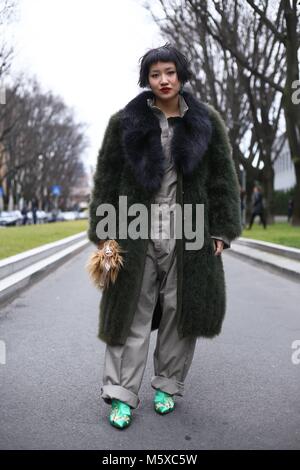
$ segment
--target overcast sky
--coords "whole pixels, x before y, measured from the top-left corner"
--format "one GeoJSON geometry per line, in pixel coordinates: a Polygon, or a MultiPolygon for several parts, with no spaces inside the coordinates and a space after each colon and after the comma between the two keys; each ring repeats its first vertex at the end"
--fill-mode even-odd
{"type": "Polygon", "coordinates": [[[77,119],[88,124],[88,136],[90,144],[84,159],[87,165],[95,165],[98,152],[109,116],[122,107],[142,90],[137,84],[138,79],[139,59],[149,48],[160,46],[165,42],[160,35],[158,28],[153,21],[151,16],[143,6],[143,0],[19,0],[20,4],[17,22],[13,25],[15,56],[13,66],[15,70],[24,69],[30,76],[35,75],[45,91],[49,89],[61,96],[67,104],[75,110],[77,119]]]}

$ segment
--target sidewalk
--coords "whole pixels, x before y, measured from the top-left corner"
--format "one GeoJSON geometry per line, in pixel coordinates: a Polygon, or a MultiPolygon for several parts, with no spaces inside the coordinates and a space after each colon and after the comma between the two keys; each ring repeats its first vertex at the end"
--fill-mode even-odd
{"type": "Polygon", "coordinates": [[[82,250],[89,242],[86,236],[86,230],[75,235],[70,236],[54,242],[46,244],[41,246],[4,259],[0,261],[0,306],[12,301],[22,290],[37,280],[46,275],[61,264],[68,260],[72,256],[82,250]]]}
{"type": "Polygon", "coordinates": [[[272,270],[277,273],[285,275],[295,280],[300,281],[300,249],[288,247],[282,245],[240,237],[240,238],[233,242],[231,244],[230,252],[234,255],[246,259],[251,262],[272,270]]]}

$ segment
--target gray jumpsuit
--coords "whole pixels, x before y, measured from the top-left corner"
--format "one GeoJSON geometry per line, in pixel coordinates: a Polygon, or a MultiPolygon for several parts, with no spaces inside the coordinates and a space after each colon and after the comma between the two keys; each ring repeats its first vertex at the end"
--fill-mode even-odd
{"type": "MultiPolygon", "coordinates": [[[[175,319],[176,312],[177,290],[176,241],[174,234],[166,225],[171,223],[169,218],[167,222],[163,219],[159,226],[159,238],[156,233],[149,240],[141,290],[136,310],[125,345],[106,345],[101,396],[106,403],[110,404],[112,398],[118,399],[136,409],[141,402],[138,395],[147,361],[153,313],[158,297],[160,301],[162,315],[157,335],[156,346],[154,353],[154,375],[151,380],[151,386],[155,389],[160,389],[171,394],[183,396],[184,390],[184,382],[192,361],[197,338],[191,336],[179,340],[175,319]],[[165,239],[162,233],[169,233],[174,235],[165,239]]],[[[176,202],[177,173],[171,157],[170,146],[173,133],[172,118],[166,118],[165,114],[155,105],[150,97],[148,104],[159,120],[161,131],[161,141],[165,158],[165,171],[161,187],[155,196],[155,204],[167,204],[172,207],[176,202]]],[[[180,117],[189,109],[183,96],[179,95],[180,117]]]]}

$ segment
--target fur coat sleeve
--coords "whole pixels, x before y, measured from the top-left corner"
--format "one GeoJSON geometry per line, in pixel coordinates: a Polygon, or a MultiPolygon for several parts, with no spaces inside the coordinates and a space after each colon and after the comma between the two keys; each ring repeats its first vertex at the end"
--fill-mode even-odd
{"type": "Polygon", "coordinates": [[[242,230],[240,204],[240,197],[239,184],[237,175],[232,156],[232,149],[224,121],[218,111],[214,108],[209,106],[210,117],[213,125],[213,131],[210,146],[210,174],[208,188],[210,233],[216,238],[223,239],[230,242],[224,245],[226,249],[231,241],[240,236],[242,230]]]}
{"type": "Polygon", "coordinates": [[[93,186],[89,206],[89,226],[87,234],[90,241],[97,245],[100,240],[97,235],[96,230],[96,226],[101,220],[103,216],[97,215],[96,212],[98,205],[107,203],[116,206],[118,199],[118,193],[117,189],[119,185],[119,180],[122,167],[121,163],[119,146],[120,136],[120,122],[118,117],[119,113],[115,113],[110,117],[98,155],[95,173],[94,174],[93,186]]]}

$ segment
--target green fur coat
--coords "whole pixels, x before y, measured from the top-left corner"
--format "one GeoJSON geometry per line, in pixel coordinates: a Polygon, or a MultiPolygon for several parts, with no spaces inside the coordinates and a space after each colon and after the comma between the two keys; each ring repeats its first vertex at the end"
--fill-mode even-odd
{"type": "MultiPolygon", "coordinates": [[[[232,158],[232,151],[225,125],[219,113],[211,106],[198,100],[190,92],[182,91],[183,96],[189,108],[183,117],[177,120],[171,144],[171,154],[177,169],[177,202],[183,208],[183,204],[192,204],[194,216],[194,204],[204,204],[204,244],[200,250],[186,250],[184,232],[182,239],[176,239],[177,267],[177,328],[179,337],[194,336],[212,338],[220,333],[226,309],[226,291],[222,256],[215,256],[212,235],[229,241],[224,248],[230,247],[230,242],[241,234],[240,200],[238,180],[232,158]]],[[[97,225],[103,216],[96,215],[96,209],[100,204],[109,203],[115,207],[118,219],[119,196],[127,196],[127,206],[140,202],[149,209],[154,196],[161,183],[164,170],[164,157],[161,142],[161,131],[158,120],[147,104],[147,98],[153,97],[152,91],[143,91],[110,118],[99,153],[89,208],[89,218],[88,237],[93,243],[98,244],[97,225]]],[[[116,283],[103,292],[99,307],[100,312],[98,338],[109,344],[124,344],[135,312],[140,291],[147,249],[148,239],[119,238],[118,228],[115,238],[124,250],[124,267],[120,270],[116,283]]],[[[159,299],[152,319],[152,330],[158,328],[161,315],[159,299]]],[[[133,217],[127,216],[128,224],[133,217]]]]}

